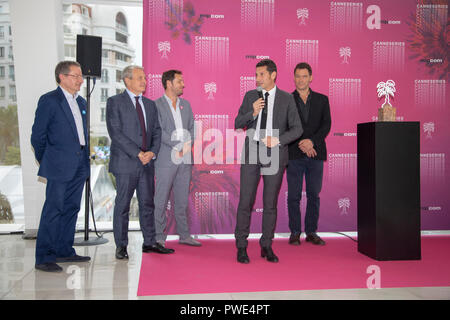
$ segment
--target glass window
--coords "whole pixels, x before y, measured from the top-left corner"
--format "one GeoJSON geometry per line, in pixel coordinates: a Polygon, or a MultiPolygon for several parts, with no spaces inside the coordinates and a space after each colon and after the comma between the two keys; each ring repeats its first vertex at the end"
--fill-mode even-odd
{"type": "Polygon", "coordinates": [[[108,88],[101,88],[101,102],[106,102],[108,98],[108,88]]]}
{"type": "Polygon", "coordinates": [[[104,83],[108,83],[109,81],[108,73],[108,69],[102,69],[101,82],[104,83]]]}

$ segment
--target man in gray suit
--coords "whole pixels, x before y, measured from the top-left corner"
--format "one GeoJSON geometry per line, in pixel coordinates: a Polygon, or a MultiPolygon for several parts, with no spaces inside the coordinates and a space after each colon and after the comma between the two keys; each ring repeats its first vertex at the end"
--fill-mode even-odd
{"type": "Polygon", "coordinates": [[[247,239],[250,231],[251,212],[255,201],[258,185],[262,174],[264,183],[263,201],[262,236],[260,240],[261,256],[271,262],[279,262],[278,258],[272,250],[272,242],[276,225],[278,197],[282,182],[283,175],[289,159],[288,150],[288,144],[301,136],[303,130],[294,100],[291,94],[280,89],[275,85],[277,70],[275,63],[268,59],[259,61],[256,67],[256,81],[259,89],[248,91],[245,95],[237,116],[235,120],[235,129],[245,129],[246,133],[240,175],[240,197],[237,212],[237,220],[235,232],[237,251],[237,260],[241,263],[249,263],[249,258],[246,250],[248,243],[247,239]]]}
{"type": "Polygon", "coordinates": [[[188,101],[180,97],[183,93],[184,83],[182,72],[177,70],[170,70],[163,73],[162,82],[165,92],[162,97],[155,101],[158,112],[159,120],[162,131],[161,146],[159,154],[155,162],[156,172],[155,215],[156,240],[161,246],[165,246],[165,241],[167,237],[166,227],[167,223],[166,210],[170,192],[173,191],[174,201],[173,205],[177,231],[180,237],[179,243],[194,246],[201,246],[200,242],[191,237],[186,214],[192,170],[192,154],[191,149],[194,138],[194,119],[192,110],[188,101]]]}
{"type": "Polygon", "coordinates": [[[160,148],[161,135],[156,106],[152,100],[145,98],[142,94],[146,88],[146,78],[143,68],[135,66],[129,66],[124,69],[122,76],[127,89],[122,93],[111,97],[107,100],[106,115],[107,128],[111,141],[111,151],[109,171],[113,173],[116,179],[117,193],[115,200],[113,227],[117,259],[128,259],[127,247],[128,243],[128,229],[130,202],[136,189],[139,208],[139,220],[144,240],[142,252],[172,253],[173,250],[162,247],[156,242],[154,222],[154,161],[160,148]]]}

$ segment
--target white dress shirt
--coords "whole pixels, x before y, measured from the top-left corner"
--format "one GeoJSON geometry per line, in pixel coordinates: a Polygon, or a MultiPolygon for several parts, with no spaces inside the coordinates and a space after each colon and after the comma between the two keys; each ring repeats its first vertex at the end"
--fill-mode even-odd
{"type": "MultiPolygon", "coordinates": [[[[262,90],[263,94],[263,97],[265,97],[265,92],[269,92],[268,100],[267,113],[266,132],[266,136],[272,136],[273,122],[273,112],[275,96],[277,86],[274,86],[270,91],[262,90]]],[[[262,116],[258,116],[262,114],[262,109],[257,116],[258,117],[256,129],[255,134],[253,139],[256,141],[260,141],[260,134],[261,120],[262,116]]]]}
{"type": "Polygon", "coordinates": [[[78,93],[76,93],[73,95],[68,92],[63,88],[60,86],[63,92],[70,107],[73,116],[75,121],[77,131],[80,144],[80,145],[84,146],[86,145],[83,127],[83,122],[82,117],[79,106],[77,101],[78,93]]]}
{"type": "Polygon", "coordinates": [[[183,127],[181,114],[180,107],[180,100],[177,96],[176,107],[174,110],[172,103],[172,101],[165,93],[164,96],[167,101],[169,105],[169,108],[173,117],[175,125],[176,131],[176,140],[180,141],[184,141],[183,127]]]}

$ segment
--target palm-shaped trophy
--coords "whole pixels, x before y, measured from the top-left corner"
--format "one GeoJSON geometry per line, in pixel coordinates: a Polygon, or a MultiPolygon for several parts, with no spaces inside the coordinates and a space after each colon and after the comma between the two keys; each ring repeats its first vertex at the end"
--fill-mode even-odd
{"type": "Polygon", "coordinates": [[[396,109],[390,103],[390,96],[394,97],[394,92],[396,92],[395,86],[395,82],[392,80],[388,80],[385,82],[379,82],[377,86],[378,98],[384,97],[385,99],[384,103],[381,108],[378,109],[378,121],[395,121],[396,117],[396,109]]]}

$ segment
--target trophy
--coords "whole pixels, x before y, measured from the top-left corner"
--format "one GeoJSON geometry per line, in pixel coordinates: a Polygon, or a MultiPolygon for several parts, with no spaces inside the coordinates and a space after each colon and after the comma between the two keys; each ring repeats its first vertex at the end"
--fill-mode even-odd
{"type": "Polygon", "coordinates": [[[390,100],[389,96],[394,97],[395,87],[395,82],[392,80],[388,80],[385,82],[379,82],[377,86],[378,92],[378,98],[384,96],[385,98],[384,104],[378,110],[378,121],[396,121],[396,109],[390,104],[390,100]]]}

